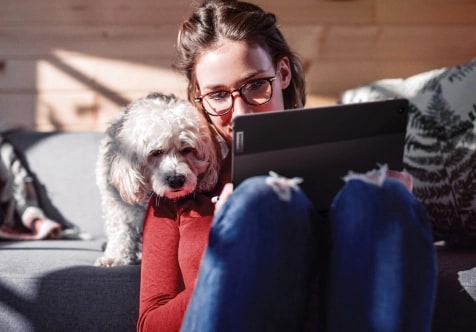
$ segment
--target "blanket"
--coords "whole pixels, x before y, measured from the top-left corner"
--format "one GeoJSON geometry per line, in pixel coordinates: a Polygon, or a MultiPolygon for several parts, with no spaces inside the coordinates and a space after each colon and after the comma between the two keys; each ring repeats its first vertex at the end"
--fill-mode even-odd
{"type": "Polygon", "coordinates": [[[61,224],[46,217],[39,205],[38,196],[34,182],[33,176],[11,143],[10,143],[0,135],[0,239],[7,240],[36,240],[50,238],[58,238],[63,237],[63,230],[61,224]]]}

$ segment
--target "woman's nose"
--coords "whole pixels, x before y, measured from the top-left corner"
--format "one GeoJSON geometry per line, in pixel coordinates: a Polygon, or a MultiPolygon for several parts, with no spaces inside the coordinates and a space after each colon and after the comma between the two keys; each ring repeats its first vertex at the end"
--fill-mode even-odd
{"type": "Polygon", "coordinates": [[[239,93],[236,93],[233,97],[233,115],[238,115],[243,114],[252,113],[252,110],[250,105],[246,103],[239,93]]]}

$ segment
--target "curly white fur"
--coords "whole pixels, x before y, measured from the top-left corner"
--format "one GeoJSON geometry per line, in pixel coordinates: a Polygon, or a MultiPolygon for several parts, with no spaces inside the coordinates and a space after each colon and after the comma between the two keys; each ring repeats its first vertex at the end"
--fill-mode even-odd
{"type": "Polygon", "coordinates": [[[216,141],[205,117],[189,103],[174,96],[156,93],[132,102],[125,110],[122,116],[108,128],[100,147],[97,169],[97,180],[101,195],[107,242],[104,255],[96,260],[96,266],[112,266],[140,263],[142,223],[148,198],[152,192],[169,199],[178,199],[194,192],[207,192],[214,188],[218,180],[220,160],[216,141]]]}

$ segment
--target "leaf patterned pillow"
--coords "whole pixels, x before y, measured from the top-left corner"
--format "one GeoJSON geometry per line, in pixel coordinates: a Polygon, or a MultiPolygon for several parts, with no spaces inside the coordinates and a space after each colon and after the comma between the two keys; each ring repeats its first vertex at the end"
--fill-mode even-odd
{"type": "Polygon", "coordinates": [[[360,87],[345,91],[341,97],[340,103],[351,103],[394,98],[407,98],[410,102],[409,123],[408,121],[404,159],[405,168],[414,178],[414,195],[426,206],[433,223],[435,240],[444,240],[449,244],[455,246],[476,246],[476,58],[466,64],[429,71],[404,79],[385,79],[360,87]]]}

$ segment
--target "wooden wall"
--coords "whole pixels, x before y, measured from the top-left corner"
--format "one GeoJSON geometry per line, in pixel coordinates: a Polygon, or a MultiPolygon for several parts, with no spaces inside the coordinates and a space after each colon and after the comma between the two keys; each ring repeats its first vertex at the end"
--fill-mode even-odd
{"type": "MultiPolygon", "coordinates": [[[[103,130],[129,100],[154,91],[171,92],[184,97],[185,81],[171,69],[178,23],[190,13],[193,2],[182,0],[0,0],[0,122],[43,130],[103,130]]],[[[277,14],[284,34],[305,63],[309,96],[308,106],[334,103],[343,90],[381,78],[406,77],[422,71],[466,62],[476,56],[476,0],[275,0],[271,1],[257,0],[253,2],[277,14]]]]}

